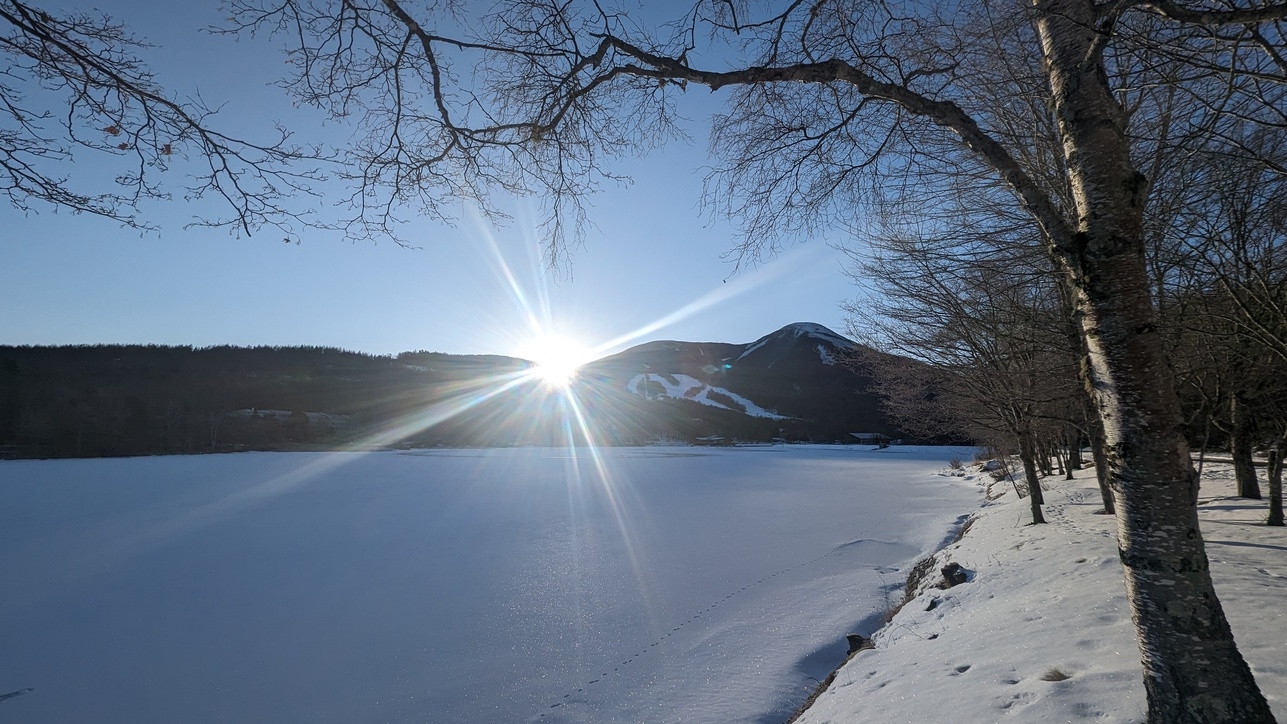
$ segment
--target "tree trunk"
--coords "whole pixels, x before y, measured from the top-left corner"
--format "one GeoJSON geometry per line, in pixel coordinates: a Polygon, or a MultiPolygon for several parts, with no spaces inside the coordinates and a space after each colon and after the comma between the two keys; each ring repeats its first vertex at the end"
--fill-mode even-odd
{"type": "Polygon", "coordinates": [[[1198,459],[1197,473],[1200,479],[1202,473],[1206,454],[1210,440],[1210,433],[1212,422],[1212,416],[1209,411],[1206,415],[1203,440],[1198,459]]]}
{"type": "Polygon", "coordinates": [[[218,434],[223,415],[218,412],[209,412],[207,418],[209,425],[209,434],[210,448],[212,451],[217,449],[218,434]]]}
{"type": "Polygon", "coordinates": [[[1268,465],[1269,511],[1267,526],[1284,526],[1284,519],[1282,485],[1282,475],[1284,463],[1284,458],[1287,454],[1287,433],[1278,440],[1270,451],[1268,465]]]}
{"type": "Polygon", "coordinates": [[[1029,490],[1029,497],[1033,524],[1046,524],[1041,507],[1043,500],[1036,464],[1036,458],[1035,447],[1029,434],[1021,434],[1019,438],[1020,456],[1024,469],[1025,477],[1029,490]]]}
{"type": "Polygon", "coordinates": [[[1044,492],[1040,482],[1042,476],[1040,472],[1036,472],[1036,477],[1032,481],[1033,484],[1030,486],[1031,494],[1037,505],[1044,505],[1044,492]]]}
{"type": "Polygon", "coordinates": [[[1235,475],[1235,479],[1239,497],[1260,500],[1262,496],[1259,487],[1253,460],[1253,431],[1247,401],[1241,392],[1235,392],[1230,399],[1230,411],[1232,423],[1231,434],[1231,451],[1235,475]]]}
{"type": "Polygon", "coordinates": [[[1105,440],[1103,430],[1102,422],[1097,418],[1090,421],[1092,458],[1096,469],[1096,475],[1105,514],[1115,515],[1116,507],[1112,490],[1109,483],[1109,475],[1105,440]]]}
{"type": "Polygon", "coordinates": [[[1197,480],[1183,432],[1183,418],[1157,325],[1144,254],[1143,213],[1149,182],[1132,166],[1126,114],[1113,95],[1099,48],[1100,11],[1093,0],[1038,0],[1036,20],[1078,218],[1077,231],[1056,250],[1070,270],[1089,350],[1090,378],[1104,428],[1108,471],[1117,509],[1119,550],[1142,659],[1150,722],[1157,724],[1275,721],[1238,648],[1213,586],[1196,510],[1197,480]]]}
{"type": "Polygon", "coordinates": [[[1067,473],[1066,478],[1072,480],[1074,477],[1073,473],[1082,469],[1083,465],[1081,454],[1081,439],[1080,432],[1075,425],[1070,423],[1066,426],[1065,439],[1068,454],[1067,461],[1067,473]]]}

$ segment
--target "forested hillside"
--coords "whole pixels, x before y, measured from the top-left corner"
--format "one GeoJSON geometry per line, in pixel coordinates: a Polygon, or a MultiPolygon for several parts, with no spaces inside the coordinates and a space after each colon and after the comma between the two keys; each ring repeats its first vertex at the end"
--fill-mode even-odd
{"type": "Polygon", "coordinates": [[[657,442],[722,443],[741,441],[857,442],[849,433],[898,435],[867,389],[870,379],[840,362],[854,344],[817,325],[792,325],[749,344],[648,343],[586,366],[566,390],[544,384],[529,361],[501,356],[409,352],[387,357],[321,347],[223,347],[128,346],[0,347],[0,457],[81,457],[265,450],[333,449],[420,446],[478,447],[567,444],[636,445],[657,442]]]}
{"type": "MultiPolygon", "coordinates": [[[[443,402],[473,381],[521,373],[530,363],[497,356],[460,356],[421,352],[384,357],[321,347],[194,348],[163,346],[76,346],[72,347],[0,347],[0,451],[6,457],[46,457],[155,454],[342,445],[356,442],[403,418],[443,402]]],[[[471,431],[443,428],[437,431],[444,442],[469,443],[471,431]]]]}

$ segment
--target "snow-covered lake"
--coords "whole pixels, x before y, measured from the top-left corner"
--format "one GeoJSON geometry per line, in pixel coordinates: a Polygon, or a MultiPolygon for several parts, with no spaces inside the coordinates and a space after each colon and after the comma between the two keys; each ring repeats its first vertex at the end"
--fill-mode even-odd
{"type": "Polygon", "coordinates": [[[979,501],[978,489],[936,472],[964,449],[780,446],[736,449],[669,448],[582,450],[532,449],[230,455],[0,463],[0,698],[1,721],[124,722],[780,722],[845,655],[844,633],[874,629],[903,563],[936,546],[979,501]]]}

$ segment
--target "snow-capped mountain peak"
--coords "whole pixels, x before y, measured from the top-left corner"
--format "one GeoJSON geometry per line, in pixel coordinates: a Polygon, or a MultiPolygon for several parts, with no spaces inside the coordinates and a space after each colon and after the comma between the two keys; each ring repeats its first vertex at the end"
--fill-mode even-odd
{"type": "Polygon", "coordinates": [[[860,345],[817,323],[794,323],[748,344],[658,341],[641,345],[587,365],[582,375],[585,384],[620,397],[615,405],[628,410],[635,421],[656,420],[647,423],[672,435],[693,436],[716,434],[744,439],[843,440],[853,431],[878,431],[893,437],[898,436],[869,390],[870,380],[863,371],[845,364],[860,345]]]}
{"type": "Polygon", "coordinates": [[[857,347],[856,343],[838,334],[821,324],[805,322],[791,323],[748,345],[736,359],[741,360],[767,347],[781,347],[783,353],[795,347],[802,337],[822,344],[814,345],[819,358],[824,364],[833,365],[838,361],[834,350],[849,350],[857,347]]]}

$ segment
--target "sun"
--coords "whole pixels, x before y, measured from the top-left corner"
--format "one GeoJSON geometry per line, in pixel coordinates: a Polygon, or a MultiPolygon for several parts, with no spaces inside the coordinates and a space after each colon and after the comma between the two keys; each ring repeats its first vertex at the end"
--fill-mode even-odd
{"type": "Polygon", "coordinates": [[[546,336],[532,343],[524,356],[534,362],[536,366],[532,369],[533,375],[549,388],[558,389],[568,387],[574,380],[580,367],[590,360],[591,354],[587,348],[574,340],[557,336],[546,336]]]}

